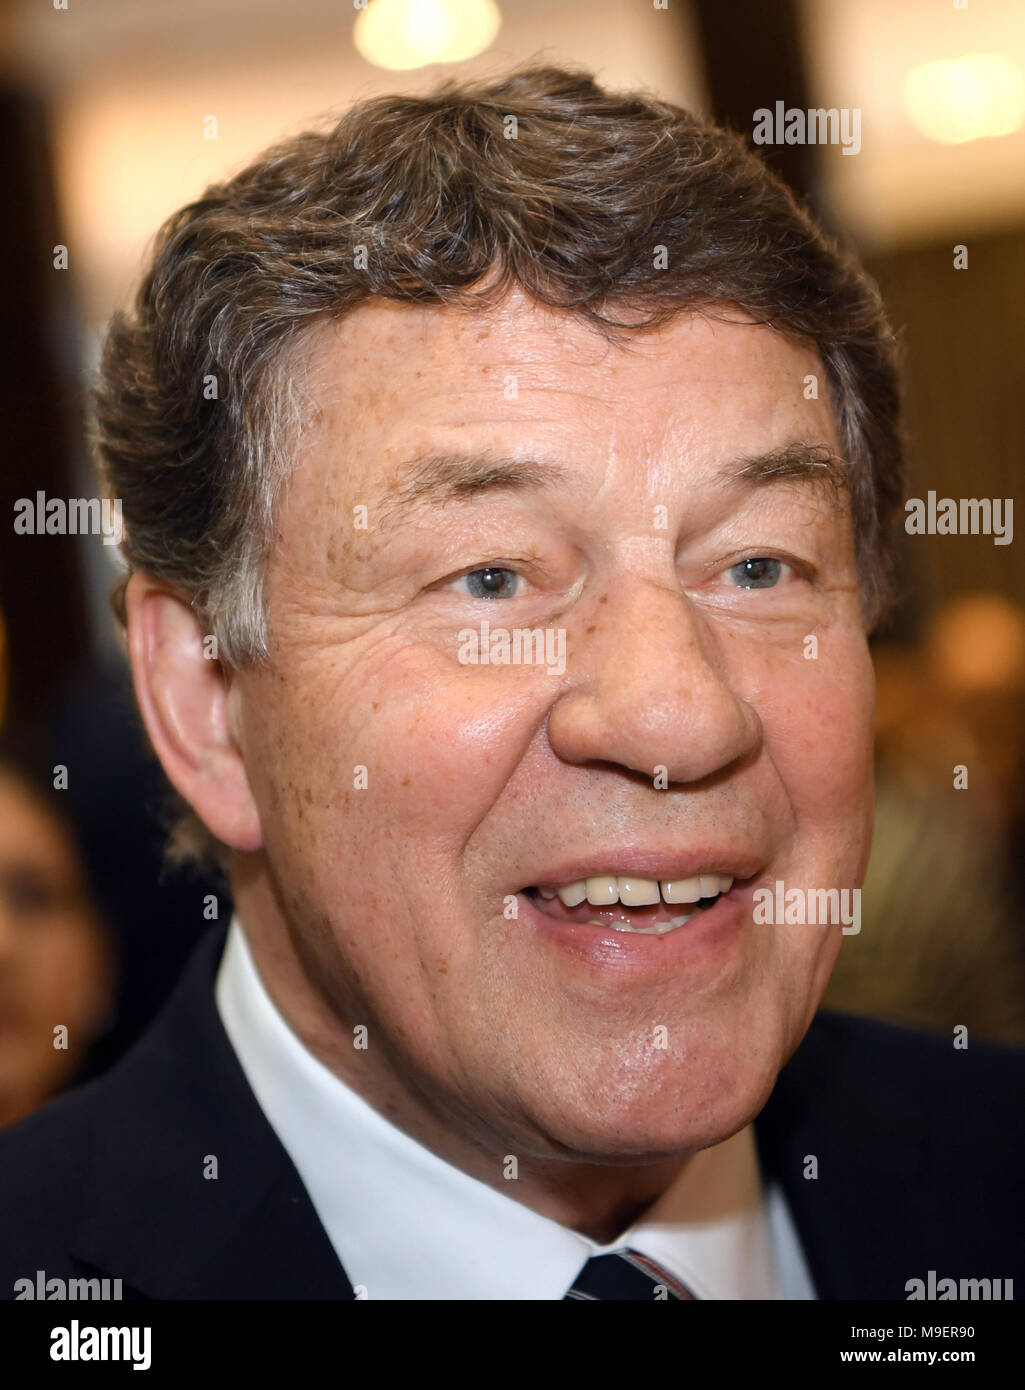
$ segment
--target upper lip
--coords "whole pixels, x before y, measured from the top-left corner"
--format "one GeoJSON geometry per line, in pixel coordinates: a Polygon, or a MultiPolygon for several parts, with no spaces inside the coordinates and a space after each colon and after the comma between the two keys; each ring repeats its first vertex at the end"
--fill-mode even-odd
{"type": "Polygon", "coordinates": [[[706,873],[719,873],[731,876],[736,880],[745,880],[757,873],[766,861],[766,857],[750,850],[719,845],[706,848],[670,851],[610,849],[606,850],[589,850],[586,856],[564,860],[540,868],[524,887],[548,886],[557,887],[602,875],[630,876],[659,881],[674,881],[706,873]]]}

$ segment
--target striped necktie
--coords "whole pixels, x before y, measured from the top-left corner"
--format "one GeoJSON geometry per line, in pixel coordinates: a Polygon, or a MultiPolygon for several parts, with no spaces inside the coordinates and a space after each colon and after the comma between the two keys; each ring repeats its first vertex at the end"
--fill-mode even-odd
{"type": "Polygon", "coordinates": [[[639,1300],[654,1301],[677,1300],[694,1300],[693,1293],[653,1261],[633,1250],[593,1257],[587,1261],[565,1298],[576,1300],[639,1300]]]}

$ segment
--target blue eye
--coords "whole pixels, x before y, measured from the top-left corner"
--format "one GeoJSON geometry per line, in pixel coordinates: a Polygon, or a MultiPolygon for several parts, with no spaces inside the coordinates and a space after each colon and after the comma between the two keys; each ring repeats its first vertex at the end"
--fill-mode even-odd
{"type": "Polygon", "coordinates": [[[733,565],[728,572],[738,587],[750,589],[762,589],[774,587],[779,581],[783,568],[783,562],[770,557],[752,557],[733,565]]]}
{"type": "Polygon", "coordinates": [[[489,567],[476,570],[461,576],[457,583],[466,582],[469,595],[476,599],[501,599],[513,597],[519,585],[520,577],[516,572],[507,569],[489,567]]]}

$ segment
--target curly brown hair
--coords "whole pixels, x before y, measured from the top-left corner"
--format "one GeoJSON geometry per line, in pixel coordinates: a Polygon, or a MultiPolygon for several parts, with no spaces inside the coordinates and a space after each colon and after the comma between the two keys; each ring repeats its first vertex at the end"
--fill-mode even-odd
{"type": "Polygon", "coordinates": [[[611,339],[660,325],[684,309],[715,313],[731,308],[818,348],[845,453],[866,624],[877,623],[889,593],[889,531],[904,482],[895,344],[876,288],[847,250],[825,234],[740,137],[644,92],[609,93],[587,71],[530,65],[496,80],[467,85],[450,80],[425,97],[388,95],[357,104],[327,129],[305,131],[275,146],[169,218],[160,230],[131,312],[117,312],[109,325],[95,395],[98,456],[110,491],[122,500],[127,565],[165,581],[187,596],[217,637],[220,657],[235,667],[267,655],[262,580],[277,495],[295,459],[310,398],[303,390],[304,353],[315,327],[376,296],[400,302],[488,308],[513,284],[544,305],[579,314],[611,339]]]}

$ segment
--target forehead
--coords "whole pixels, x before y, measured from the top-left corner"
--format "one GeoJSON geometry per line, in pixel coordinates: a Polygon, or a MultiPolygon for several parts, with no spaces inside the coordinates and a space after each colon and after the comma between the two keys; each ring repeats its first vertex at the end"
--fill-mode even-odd
{"type": "Polygon", "coordinates": [[[595,458],[607,466],[613,455],[665,465],[761,452],[797,438],[840,451],[821,361],[814,347],[785,337],[725,307],[718,318],[684,312],[662,326],[613,343],[577,315],[551,310],[514,290],[495,308],[473,311],[372,300],[339,321],[322,325],[308,342],[306,388],[313,407],[303,452],[342,462],[356,490],[397,480],[404,459],[432,449],[484,441],[506,448],[521,447],[584,464],[595,458]]]}

